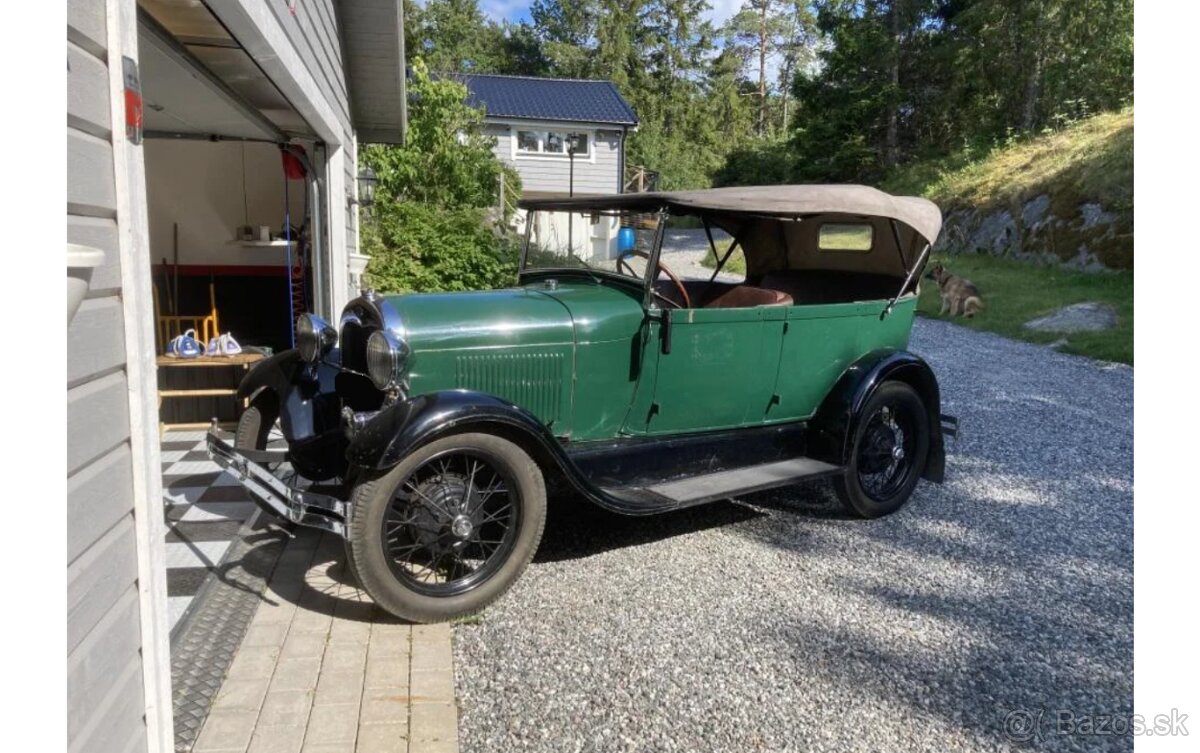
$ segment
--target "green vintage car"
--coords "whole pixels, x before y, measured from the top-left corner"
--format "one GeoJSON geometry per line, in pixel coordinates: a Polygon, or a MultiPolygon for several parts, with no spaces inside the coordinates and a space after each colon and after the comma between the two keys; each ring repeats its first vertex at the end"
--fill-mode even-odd
{"type": "Polygon", "coordinates": [[[892,197],[869,187],[800,185],[528,200],[522,203],[525,241],[516,288],[445,294],[378,295],[368,292],[345,307],[338,330],[312,314],[297,321],[297,347],[260,362],[239,387],[247,408],[233,437],[213,427],[207,442],[212,457],[239,477],[265,508],[294,523],[320,528],[345,538],[348,569],[382,608],[413,621],[440,621],[478,611],[503,594],[533,557],[543,533],[548,491],[570,491],[608,510],[636,516],[658,513],[825,477],[848,510],[867,519],[891,513],[905,503],[921,479],[943,481],[945,436],[956,430],[954,419],[941,415],[937,380],[925,361],[907,350],[921,272],[941,225],[940,211],[924,198],[892,197]],[[680,279],[662,260],[668,225],[683,217],[703,229],[720,264],[707,279],[680,279]],[[642,247],[614,255],[602,229],[641,226],[642,247]],[[745,280],[729,281],[722,268],[739,248],[746,262],[745,280]],[[713,242],[718,229],[732,239],[726,248],[713,242]]]}

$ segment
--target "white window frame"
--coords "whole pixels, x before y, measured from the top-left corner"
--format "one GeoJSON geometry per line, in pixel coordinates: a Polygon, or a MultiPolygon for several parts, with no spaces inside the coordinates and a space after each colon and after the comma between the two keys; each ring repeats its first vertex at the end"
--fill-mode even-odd
{"type": "Polygon", "coordinates": [[[565,150],[561,153],[545,152],[545,141],[548,133],[561,133],[565,135],[576,133],[587,136],[588,141],[588,151],[575,154],[575,161],[594,164],[596,160],[596,144],[597,128],[582,128],[568,124],[542,123],[509,123],[510,137],[510,155],[513,161],[569,161],[570,156],[565,150]],[[519,132],[531,132],[537,134],[538,142],[538,152],[528,151],[519,147],[519,132]]]}

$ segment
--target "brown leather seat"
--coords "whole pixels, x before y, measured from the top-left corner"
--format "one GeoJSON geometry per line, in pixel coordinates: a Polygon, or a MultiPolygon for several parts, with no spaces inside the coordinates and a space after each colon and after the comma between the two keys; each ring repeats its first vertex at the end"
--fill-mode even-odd
{"type": "Polygon", "coordinates": [[[704,308],[745,308],[763,306],[789,306],[793,304],[793,297],[780,291],[761,288],[748,285],[739,285],[722,293],[706,303],[704,308]]]}
{"type": "Polygon", "coordinates": [[[797,305],[821,304],[860,301],[885,300],[894,295],[899,289],[903,279],[885,275],[815,270],[785,270],[768,274],[756,281],[759,287],[780,291],[791,296],[797,305]]]}

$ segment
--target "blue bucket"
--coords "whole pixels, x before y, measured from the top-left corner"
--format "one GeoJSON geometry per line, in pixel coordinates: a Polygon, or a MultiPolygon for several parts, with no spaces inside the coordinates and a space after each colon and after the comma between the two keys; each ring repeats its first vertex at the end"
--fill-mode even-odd
{"type": "Polygon", "coordinates": [[[621,227],[618,234],[618,250],[622,253],[632,250],[636,248],[636,233],[633,227],[621,227]]]}

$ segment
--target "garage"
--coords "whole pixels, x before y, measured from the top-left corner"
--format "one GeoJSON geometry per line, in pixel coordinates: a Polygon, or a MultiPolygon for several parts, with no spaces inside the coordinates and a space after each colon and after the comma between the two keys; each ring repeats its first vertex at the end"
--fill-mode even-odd
{"type": "MultiPolygon", "coordinates": [[[[303,308],[329,317],[357,293],[367,258],[358,253],[359,178],[356,155],[360,143],[401,143],[404,134],[405,98],[402,2],[396,0],[69,0],[67,7],[67,203],[68,277],[82,282],[68,314],[67,430],[68,608],[68,749],[166,751],[191,744],[214,687],[207,676],[172,671],[172,663],[189,662],[177,640],[182,595],[172,574],[192,553],[211,574],[228,553],[213,535],[187,538],[171,525],[200,510],[193,494],[164,484],[167,466],[188,466],[174,447],[186,433],[165,432],[163,424],[235,420],[240,407],[224,387],[239,377],[235,369],[174,369],[162,365],[164,345],[181,329],[232,335],[246,351],[276,352],[291,345],[294,314],[303,308]],[[165,395],[203,389],[207,383],[214,394],[165,395]]],[[[219,519],[222,500],[196,525],[237,526],[238,518],[219,519]]],[[[195,662],[207,671],[224,672],[218,661],[195,662]]],[[[241,628],[226,621],[218,635],[236,635],[241,628]]],[[[201,476],[186,468],[184,487],[201,476]]]]}
{"type": "Polygon", "coordinates": [[[195,428],[215,417],[228,424],[236,420],[239,408],[228,394],[245,368],[179,369],[164,355],[172,338],[191,331],[206,354],[264,356],[292,347],[295,317],[306,311],[332,312],[357,292],[367,258],[356,253],[358,177],[354,172],[354,141],[337,150],[344,165],[339,196],[332,195],[330,146],[209,7],[201,3],[144,0],[139,3],[138,30],[143,107],[149,259],[152,279],[156,350],[159,357],[160,420],[163,428],[195,428]]]}

